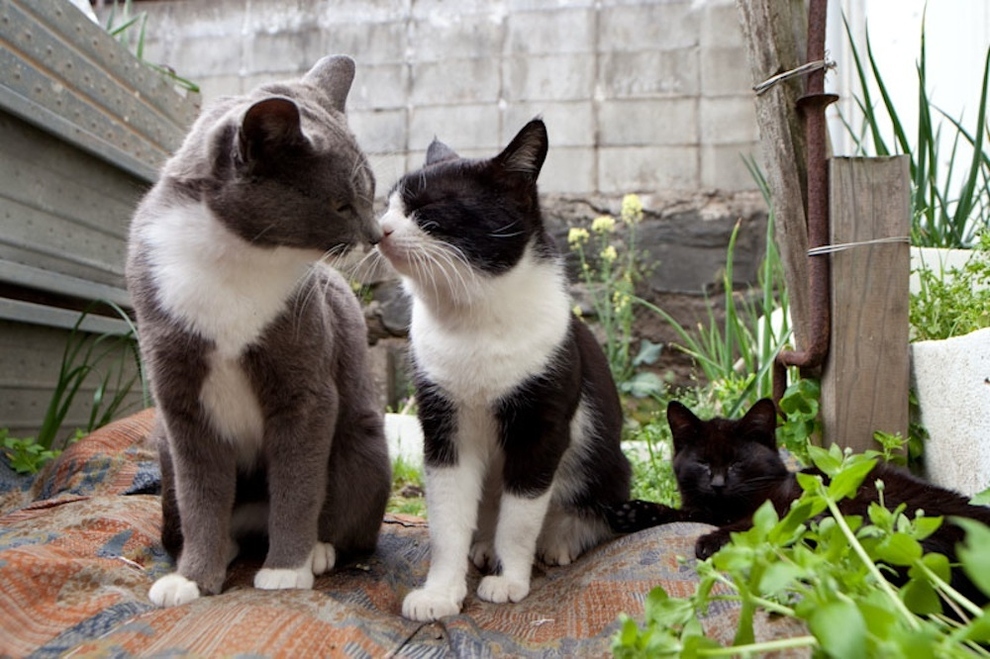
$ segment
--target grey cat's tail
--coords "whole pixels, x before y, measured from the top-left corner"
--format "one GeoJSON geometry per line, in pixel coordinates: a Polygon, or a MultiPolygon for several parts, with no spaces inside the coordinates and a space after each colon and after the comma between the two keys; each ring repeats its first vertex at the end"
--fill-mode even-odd
{"type": "Polygon", "coordinates": [[[631,500],[616,504],[604,506],[604,512],[607,520],[614,533],[631,533],[663,524],[681,520],[681,511],[659,503],[642,500],[631,500]]]}

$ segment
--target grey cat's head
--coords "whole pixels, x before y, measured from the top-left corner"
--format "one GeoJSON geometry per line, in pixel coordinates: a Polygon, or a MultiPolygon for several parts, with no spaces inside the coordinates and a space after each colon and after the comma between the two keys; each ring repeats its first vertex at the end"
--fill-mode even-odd
{"type": "Polygon", "coordinates": [[[342,55],[322,58],[301,80],[264,85],[243,96],[221,98],[203,111],[178,153],[167,163],[163,175],[180,200],[184,197],[203,202],[234,233],[257,247],[281,246],[328,251],[379,240],[380,231],[373,217],[374,177],[365,157],[348,128],[343,108],[355,73],[354,61],[342,55]]]}

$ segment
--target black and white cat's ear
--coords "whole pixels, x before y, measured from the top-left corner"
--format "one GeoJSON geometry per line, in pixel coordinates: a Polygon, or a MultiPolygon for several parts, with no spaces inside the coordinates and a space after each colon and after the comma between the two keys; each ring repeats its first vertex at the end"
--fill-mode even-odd
{"type": "Polygon", "coordinates": [[[755,403],[744,416],[740,423],[747,438],[764,444],[771,448],[776,448],[777,411],[774,402],[768,398],[763,398],[755,403]]]}
{"type": "Polygon", "coordinates": [[[325,92],[333,109],[343,113],[347,97],[355,75],[355,63],[350,57],[342,55],[325,56],[319,60],[303,78],[304,82],[310,82],[314,84],[325,92]]]}
{"type": "Polygon", "coordinates": [[[700,423],[700,419],[685,406],[677,401],[670,401],[667,408],[667,418],[672,434],[675,454],[692,443],[697,436],[700,423]]]}
{"type": "Polygon", "coordinates": [[[522,174],[535,181],[539,174],[548,152],[548,135],[544,122],[540,118],[532,120],[521,129],[509,144],[496,158],[505,170],[522,174]]]}
{"type": "Polygon", "coordinates": [[[239,144],[241,157],[247,163],[263,160],[285,146],[302,143],[305,139],[301,129],[299,109],[292,100],[282,97],[271,97],[257,102],[248,109],[242,121],[239,133],[239,144]]]}
{"type": "Polygon", "coordinates": [[[432,165],[444,161],[458,159],[459,155],[455,151],[435,137],[427,149],[425,165],[432,165]]]}

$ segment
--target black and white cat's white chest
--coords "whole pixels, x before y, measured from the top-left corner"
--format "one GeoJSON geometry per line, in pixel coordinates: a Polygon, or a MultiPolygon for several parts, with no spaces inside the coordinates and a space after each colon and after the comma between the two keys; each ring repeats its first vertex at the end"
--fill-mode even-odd
{"type": "Polygon", "coordinates": [[[417,368],[430,380],[466,405],[488,405],[509,394],[527,379],[541,375],[550,367],[554,354],[568,338],[571,309],[562,262],[556,256],[546,254],[535,244],[527,245],[518,260],[497,274],[488,274],[450,256],[423,259],[422,254],[439,253],[434,244],[436,240],[420,227],[407,211],[400,195],[394,192],[381,224],[388,238],[380,246],[404,276],[403,281],[413,300],[410,334],[417,368]]]}

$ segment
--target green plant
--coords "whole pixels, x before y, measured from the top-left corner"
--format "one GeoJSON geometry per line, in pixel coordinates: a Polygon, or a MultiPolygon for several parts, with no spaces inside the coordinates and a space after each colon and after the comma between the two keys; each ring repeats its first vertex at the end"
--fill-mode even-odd
{"type": "Polygon", "coordinates": [[[766,250],[759,274],[760,296],[756,298],[736,294],[733,290],[733,269],[735,245],[742,222],[737,222],[730,237],[722,279],[725,295],[722,322],[717,319],[713,305],[708,305],[708,325],[699,324],[694,331],[688,330],[663,309],[638,297],[637,303],[663,318],[676,332],[682,343],[674,347],[691,356],[702,370],[707,381],[721,393],[720,398],[728,402],[725,416],[733,416],[746,405],[770,394],[772,387],[772,368],[775,357],[790,336],[787,320],[787,296],[783,281],[783,270],[773,238],[773,215],[771,211],[767,222],[766,250]]]}
{"type": "Polygon", "coordinates": [[[913,245],[956,248],[970,246],[976,236],[990,225],[990,158],[985,151],[987,101],[990,84],[990,48],[987,49],[975,129],[971,133],[957,120],[937,108],[928,93],[925,34],[922,27],[919,59],[916,65],[918,84],[918,133],[912,145],[877,65],[867,31],[866,40],[866,59],[870,69],[868,74],[859,50],[855,45],[849,25],[845,22],[846,33],[850,42],[861,93],[855,100],[865,122],[862,133],[858,133],[845,117],[843,122],[861,153],[868,153],[870,144],[878,157],[901,152],[909,156],[912,187],[912,222],[911,237],[913,245]],[[954,132],[949,158],[939,151],[944,123],[933,118],[933,113],[942,115],[954,132]],[[892,146],[885,139],[881,129],[885,114],[893,129],[892,146]],[[973,149],[967,163],[958,148],[963,142],[973,149]],[[880,95],[880,106],[874,102],[870,90],[874,83],[880,95]]]}
{"type": "MultiPolygon", "coordinates": [[[[810,446],[811,461],[831,479],[827,486],[821,477],[801,473],[797,478],[804,493],[781,520],[769,501],[755,514],[753,529],[733,535],[731,542],[709,559],[696,565],[701,579],[697,592],[687,597],[670,597],[660,586],[649,593],[644,604],[645,620],[642,626],[625,614],[612,644],[615,657],[703,656],[754,656],[774,650],[805,647],[817,655],[835,657],[944,657],[987,656],[985,645],[990,639],[990,612],[981,609],[948,586],[950,565],[944,555],[923,552],[919,542],[936,530],[943,520],[899,508],[888,510],[880,502],[872,505],[867,519],[841,515],[838,502],[854,493],[881,456],[875,452],[848,454],[834,446],[829,450],[810,446]],[[731,600],[740,604],[738,624],[733,646],[725,647],[707,637],[698,619],[717,600],[731,600]],[[754,622],[757,611],[803,620],[810,634],[759,643],[755,641],[754,622]],[[887,564],[907,568],[908,582],[898,587],[889,581],[887,564]],[[955,620],[944,614],[946,607],[956,615],[955,620]]],[[[985,592],[990,594],[990,555],[978,549],[990,545],[990,529],[970,520],[957,520],[967,533],[965,543],[958,549],[958,560],[967,574],[985,592]]]]}
{"type": "Polygon", "coordinates": [[[990,230],[980,235],[971,256],[962,268],[951,267],[943,271],[940,267],[938,272],[926,264],[917,269],[919,288],[918,292],[910,295],[909,319],[913,340],[938,340],[966,334],[981,328],[990,327],[990,230]]]}
{"type": "Polygon", "coordinates": [[[392,491],[386,508],[387,512],[415,515],[425,518],[427,513],[424,495],[424,485],[422,469],[406,460],[403,456],[399,455],[394,460],[392,466],[392,491]]]}
{"type": "Polygon", "coordinates": [[[144,377],[136,340],[136,328],[124,310],[112,302],[100,301],[92,304],[82,312],[71,330],[64,349],[55,388],[47,406],[37,437],[31,438],[10,438],[4,430],[3,449],[14,468],[23,473],[34,473],[48,460],[58,455],[68,440],[57,442],[67,416],[86,384],[94,385],[87,422],[83,428],[75,429],[75,435],[90,432],[108,423],[125,409],[125,404],[135,385],[141,384],[144,405],[150,404],[150,396],[144,377]],[[107,333],[95,335],[82,330],[84,322],[97,306],[104,306],[113,310],[129,326],[126,334],[107,333]]]}
{"type": "Polygon", "coordinates": [[[643,218],[643,208],[638,195],[630,194],[623,198],[620,219],[625,228],[625,245],[620,251],[613,242],[618,227],[614,218],[608,214],[594,218],[590,230],[580,227],[571,228],[568,235],[569,246],[579,257],[582,279],[589,293],[596,321],[605,335],[604,348],[612,374],[621,391],[640,398],[658,395],[663,389],[663,380],[653,372],[636,369],[655,363],[660,355],[662,347],[644,339],[640,339],[637,353],[633,353],[633,336],[635,285],[642,277],[636,245],[637,227],[643,218]]]}
{"type": "Polygon", "coordinates": [[[802,378],[790,385],[786,390],[778,403],[778,407],[783,417],[776,430],[777,446],[785,447],[803,466],[811,463],[809,449],[811,437],[820,436],[822,428],[819,416],[820,385],[817,380],[802,378]]]}
{"type": "Polygon", "coordinates": [[[133,49],[135,57],[149,67],[171,80],[176,84],[192,92],[200,92],[199,87],[193,82],[178,75],[170,68],[148,62],[144,57],[144,49],[148,16],[146,12],[133,13],[132,0],[124,0],[122,6],[115,0],[108,14],[105,30],[121,43],[133,49]],[[137,27],[137,35],[132,34],[137,27]],[[118,18],[118,9],[121,15],[118,18]]]}

